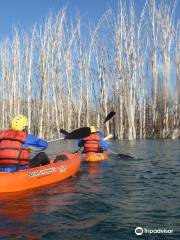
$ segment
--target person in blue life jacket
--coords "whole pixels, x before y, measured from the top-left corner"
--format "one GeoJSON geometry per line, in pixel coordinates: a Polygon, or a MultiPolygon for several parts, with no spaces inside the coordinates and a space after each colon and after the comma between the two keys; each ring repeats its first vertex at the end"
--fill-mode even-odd
{"type": "Polygon", "coordinates": [[[40,139],[33,135],[27,133],[28,120],[26,116],[22,115],[18,115],[12,119],[10,125],[10,129],[0,131],[0,172],[14,172],[19,170],[23,170],[29,168],[48,164],[51,162],[45,152],[41,152],[31,159],[30,158],[30,148],[35,147],[42,151],[46,150],[48,146],[47,141],[40,139]]]}
{"type": "Polygon", "coordinates": [[[84,153],[91,152],[101,152],[108,151],[109,147],[109,145],[103,140],[104,134],[102,131],[97,131],[97,130],[95,126],[90,126],[91,132],[91,134],[89,136],[82,139],[78,142],[78,147],[82,147],[84,148],[83,151],[84,153]]]}

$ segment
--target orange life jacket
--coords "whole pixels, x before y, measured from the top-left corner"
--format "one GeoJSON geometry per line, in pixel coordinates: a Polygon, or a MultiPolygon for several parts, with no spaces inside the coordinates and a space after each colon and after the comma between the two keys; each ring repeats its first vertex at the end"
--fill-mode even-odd
{"type": "Polygon", "coordinates": [[[84,142],[84,151],[82,152],[99,152],[100,150],[100,144],[99,146],[100,136],[98,134],[94,133],[91,134],[87,137],[83,138],[84,142]]]}
{"type": "Polygon", "coordinates": [[[22,145],[26,138],[26,133],[25,133],[22,131],[9,130],[5,130],[0,132],[0,166],[3,167],[14,167],[14,166],[18,167],[19,165],[24,166],[29,164],[29,160],[30,152],[28,149],[22,147],[22,145]]]}

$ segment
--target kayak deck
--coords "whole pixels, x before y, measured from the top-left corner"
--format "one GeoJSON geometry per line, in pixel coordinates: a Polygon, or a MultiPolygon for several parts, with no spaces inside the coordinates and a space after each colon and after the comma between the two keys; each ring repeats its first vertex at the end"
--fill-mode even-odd
{"type": "Polygon", "coordinates": [[[79,171],[80,167],[80,154],[76,153],[75,154],[69,153],[61,153],[57,155],[59,156],[61,155],[66,156],[66,160],[61,161],[54,163],[52,160],[50,164],[42,166],[19,171],[11,173],[7,172],[0,172],[0,193],[16,192],[21,191],[37,188],[52,184],[63,180],[74,175],[79,171]]]}

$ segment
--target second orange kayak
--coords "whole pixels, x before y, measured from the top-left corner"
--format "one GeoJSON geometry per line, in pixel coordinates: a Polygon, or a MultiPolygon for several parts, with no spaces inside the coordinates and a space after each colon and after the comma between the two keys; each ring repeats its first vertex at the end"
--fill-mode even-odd
{"type": "Polygon", "coordinates": [[[94,162],[106,160],[108,159],[108,153],[106,150],[105,152],[101,152],[97,153],[93,152],[83,153],[82,156],[83,161],[94,162]]]}

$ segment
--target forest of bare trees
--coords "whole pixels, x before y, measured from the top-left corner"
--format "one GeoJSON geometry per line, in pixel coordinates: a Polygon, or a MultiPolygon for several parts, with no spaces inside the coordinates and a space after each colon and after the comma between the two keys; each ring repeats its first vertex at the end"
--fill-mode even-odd
{"type": "Polygon", "coordinates": [[[29,131],[47,139],[51,139],[60,136],[60,127],[68,131],[84,126],[95,125],[103,129],[103,121],[110,110],[116,111],[115,121],[110,121],[104,128],[106,133],[114,131],[118,139],[172,138],[174,139],[180,137],[180,21],[175,18],[175,7],[170,0],[161,2],[153,0],[148,0],[144,6],[140,16],[136,14],[133,4],[126,6],[124,1],[119,1],[117,14],[109,8],[95,25],[85,24],[79,15],[74,22],[66,16],[67,8],[61,9],[57,15],[49,15],[44,24],[35,25],[30,32],[25,32],[14,29],[12,38],[3,39],[0,43],[0,103],[2,111],[0,117],[1,129],[8,128],[10,119],[17,114],[24,114],[28,116],[29,122],[29,131]]]}

